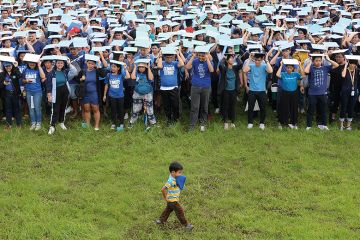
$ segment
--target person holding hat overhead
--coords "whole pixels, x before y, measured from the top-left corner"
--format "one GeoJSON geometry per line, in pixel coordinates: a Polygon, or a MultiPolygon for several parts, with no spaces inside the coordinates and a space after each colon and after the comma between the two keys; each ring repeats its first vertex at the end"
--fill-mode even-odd
{"type": "Polygon", "coordinates": [[[30,115],[31,124],[30,131],[34,130],[37,131],[41,129],[42,117],[42,109],[41,105],[42,99],[42,88],[41,83],[46,81],[45,73],[41,67],[41,63],[38,55],[26,54],[23,60],[27,62],[27,66],[22,73],[21,79],[23,84],[25,85],[26,97],[30,115]]]}
{"type": "MultiPolygon", "coordinates": [[[[332,61],[326,53],[326,59],[331,65],[324,66],[323,64],[322,55],[312,55],[312,63],[307,65],[304,70],[304,72],[308,77],[309,90],[308,91],[308,97],[309,105],[308,103],[307,122],[307,126],[306,130],[310,130],[312,126],[312,120],[315,110],[318,105],[318,110],[320,114],[320,121],[317,127],[322,130],[330,130],[327,126],[326,112],[327,100],[327,91],[328,75],[331,70],[339,66],[336,62],[332,61]]],[[[304,88],[305,87],[301,86],[301,92],[304,93],[304,88]]]]}
{"type": "Polygon", "coordinates": [[[205,125],[207,124],[208,114],[208,106],[211,89],[211,78],[210,74],[215,71],[214,70],[213,64],[210,59],[211,59],[210,53],[204,49],[199,48],[199,50],[195,49],[191,57],[185,66],[186,70],[191,70],[192,74],[191,99],[191,105],[190,118],[189,129],[190,131],[194,129],[200,114],[200,131],[203,132],[205,131],[205,125]]]}
{"type": "Polygon", "coordinates": [[[248,96],[248,129],[253,128],[253,114],[254,110],[255,102],[258,101],[260,110],[260,123],[259,128],[264,131],[265,127],[266,107],[266,82],[267,74],[272,74],[273,70],[268,60],[268,53],[265,58],[265,63],[263,63],[265,53],[260,52],[255,54],[255,64],[250,64],[250,60],[245,63],[243,67],[243,71],[245,74],[249,73],[249,86],[245,85],[248,96]]]}
{"type": "Polygon", "coordinates": [[[109,96],[109,100],[111,111],[111,118],[112,122],[111,129],[120,132],[124,130],[124,80],[130,78],[130,74],[127,70],[127,66],[123,63],[115,60],[110,60],[111,66],[111,73],[108,73],[105,79],[105,84],[103,102],[106,102],[107,96],[109,96]]]}
{"type": "MultiPolygon", "coordinates": [[[[133,102],[132,113],[131,118],[129,122],[129,128],[132,128],[134,123],[136,122],[139,116],[141,110],[144,108],[146,112],[148,121],[152,125],[156,125],[156,119],[154,114],[153,105],[153,88],[152,86],[153,76],[152,72],[150,68],[150,63],[149,59],[140,59],[135,63],[135,67],[131,75],[131,79],[136,82],[136,84],[133,95],[133,102]]],[[[149,127],[146,129],[148,130],[151,128],[149,127]]]]}
{"type": "Polygon", "coordinates": [[[49,136],[55,133],[55,126],[58,121],[59,125],[62,130],[67,130],[65,123],[65,111],[68,103],[69,97],[69,85],[68,80],[70,76],[74,77],[77,73],[76,68],[71,65],[70,61],[67,57],[59,56],[54,56],[55,65],[51,72],[47,74],[46,85],[46,90],[48,103],[51,105],[50,127],[48,132],[49,136]]]}
{"type": "Polygon", "coordinates": [[[353,113],[356,101],[359,100],[360,103],[360,96],[358,100],[359,92],[360,83],[359,85],[360,76],[360,72],[358,68],[360,56],[350,56],[356,58],[350,58],[346,63],[344,68],[342,72],[342,83],[340,95],[341,95],[341,99],[340,118],[339,117],[340,123],[340,130],[344,130],[346,127],[346,130],[352,130],[352,125],[351,127],[353,117],[353,113]],[[345,117],[347,121],[347,126],[344,126],[345,117]]]}
{"type": "Polygon", "coordinates": [[[235,108],[237,94],[240,92],[241,82],[240,78],[241,64],[234,64],[236,60],[235,59],[235,55],[231,53],[227,53],[225,57],[225,61],[221,61],[219,65],[220,78],[219,83],[217,94],[220,95],[221,101],[221,112],[224,124],[224,130],[229,130],[229,124],[231,128],[235,128],[235,115],[236,117],[235,108]]]}
{"type": "Polygon", "coordinates": [[[96,64],[100,61],[100,57],[88,54],[85,54],[86,67],[85,70],[79,72],[78,78],[80,79],[80,84],[78,88],[85,91],[77,91],[80,92],[84,92],[84,96],[77,96],[81,99],[80,101],[81,107],[83,114],[83,120],[82,127],[86,128],[91,126],[90,122],[91,120],[91,111],[94,115],[95,122],[94,127],[95,132],[100,130],[100,104],[102,104],[102,100],[101,95],[102,95],[101,88],[100,78],[104,78],[107,73],[107,68],[98,68],[96,64]]]}
{"type": "Polygon", "coordinates": [[[183,55],[177,50],[173,52],[164,52],[163,55],[165,58],[164,62],[161,56],[157,58],[157,67],[160,71],[160,87],[162,99],[163,101],[165,114],[167,119],[167,123],[170,124],[176,123],[179,117],[179,103],[180,95],[179,97],[178,76],[178,72],[180,68],[184,66],[183,55]],[[175,54],[176,52],[177,62],[174,58],[175,54]]]}
{"type": "Polygon", "coordinates": [[[14,62],[1,62],[4,70],[0,74],[0,90],[5,100],[6,120],[8,129],[12,127],[12,118],[14,117],[16,121],[17,126],[21,126],[21,116],[19,107],[21,106],[19,104],[21,92],[19,79],[21,78],[21,74],[17,67],[14,66],[15,60],[14,58],[14,62]]]}

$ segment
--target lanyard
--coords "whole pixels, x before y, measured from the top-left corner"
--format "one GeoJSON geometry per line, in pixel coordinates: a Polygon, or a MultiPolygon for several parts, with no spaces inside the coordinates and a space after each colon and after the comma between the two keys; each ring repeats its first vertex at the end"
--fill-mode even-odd
{"type": "Polygon", "coordinates": [[[355,70],[354,70],[352,75],[352,71],[349,70],[349,72],[351,80],[352,86],[352,90],[354,90],[354,82],[355,74],[355,70]]]}

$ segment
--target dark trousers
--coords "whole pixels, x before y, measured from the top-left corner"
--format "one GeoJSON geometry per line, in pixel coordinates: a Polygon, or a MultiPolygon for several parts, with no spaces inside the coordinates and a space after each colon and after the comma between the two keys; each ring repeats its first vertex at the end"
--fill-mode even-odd
{"type": "Polygon", "coordinates": [[[163,103],[165,114],[168,122],[171,123],[175,122],[178,120],[179,116],[179,89],[177,88],[175,88],[171,90],[161,90],[161,95],[163,103]]]}
{"type": "Polygon", "coordinates": [[[349,119],[347,120],[352,120],[353,116],[353,113],[357,97],[355,94],[355,96],[351,96],[351,90],[350,92],[342,91],[341,94],[341,102],[340,115],[340,119],[344,120],[346,116],[349,119]]]}
{"type": "Polygon", "coordinates": [[[125,124],[124,123],[124,98],[115,98],[109,97],[109,101],[111,110],[111,116],[112,124],[119,125],[125,124]]]}
{"type": "Polygon", "coordinates": [[[161,215],[160,218],[161,223],[165,223],[167,220],[172,211],[174,211],[181,224],[185,226],[189,223],[187,221],[185,218],[184,211],[181,205],[177,202],[167,202],[167,205],[165,209],[161,215]]]}
{"type": "Polygon", "coordinates": [[[333,113],[337,113],[338,111],[339,106],[340,104],[341,98],[340,93],[341,89],[334,89],[331,91],[330,98],[330,112],[333,113]]]}
{"type": "Polygon", "coordinates": [[[257,100],[259,105],[260,111],[260,124],[264,124],[265,123],[266,111],[266,102],[267,96],[265,91],[261,91],[257,92],[253,91],[249,91],[248,98],[248,123],[251,124],[253,123],[254,108],[256,100],[257,100]]]}
{"type": "Polygon", "coordinates": [[[235,110],[236,98],[237,94],[235,90],[224,90],[222,94],[221,109],[222,117],[224,122],[227,122],[229,119],[233,124],[235,121],[235,114],[236,116],[235,110]]]}
{"type": "Polygon", "coordinates": [[[312,120],[314,113],[316,109],[318,110],[319,114],[318,124],[326,126],[326,114],[327,100],[327,96],[325,95],[309,95],[308,98],[308,102],[309,102],[308,106],[307,117],[307,127],[312,127],[312,120]]]}
{"type": "Polygon", "coordinates": [[[50,125],[54,127],[57,122],[64,123],[65,119],[65,112],[67,105],[69,97],[69,91],[67,87],[67,85],[62,85],[64,86],[57,87],[56,92],[56,102],[54,103],[52,103],[51,116],[50,121],[50,125]]]}
{"type": "Polygon", "coordinates": [[[211,88],[206,88],[202,87],[192,86],[191,89],[191,101],[190,122],[190,129],[194,128],[198,120],[200,114],[200,124],[204,126],[206,125],[208,117],[208,107],[209,99],[211,88]]]}
{"type": "Polygon", "coordinates": [[[289,123],[289,119],[290,117],[290,122],[293,126],[297,124],[298,110],[298,94],[297,90],[295,91],[288,91],[282,90],[280,94],[279,105],[279,122],[284,125],[286,125],[289,123]]]}
{"type": "Polygon", "coordinates": [[[216,72],[212,72],[214,73],[211,73],[211,101],[215,109],[218,108],[219,108],[217,89],[218,89],[219,76],[216,72]]]}
{"type": "Polygon", "coordinates": [[[134,91],[135,87],[133,86],[125,86],[124,97],[124,108],[127,109],[127,110],[132,108],[133,99],[132,95],[133,96],[134,91]]]}
{"type": "Polygon", "coordinates": [[[14,92],[12,92],[6,91],[4,98],[5,100],[5,105],[6,121],[11,127],[12,123],[12,119],[13,117],[16,119],[16,123],[17,125],[21,125],[21,119],[19,107],[19,96],[15,95],[14,92]]]}

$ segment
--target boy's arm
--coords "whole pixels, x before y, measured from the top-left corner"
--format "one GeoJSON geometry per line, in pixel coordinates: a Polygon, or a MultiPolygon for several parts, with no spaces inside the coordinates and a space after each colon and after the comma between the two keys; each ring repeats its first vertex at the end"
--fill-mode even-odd
{"type": "Polygon", "coordinates": [[[161,189],[162,192],[163,198],[166,202],[167,200],[166,201],[167,193],[167,189],[165,186],[161,189]]]}

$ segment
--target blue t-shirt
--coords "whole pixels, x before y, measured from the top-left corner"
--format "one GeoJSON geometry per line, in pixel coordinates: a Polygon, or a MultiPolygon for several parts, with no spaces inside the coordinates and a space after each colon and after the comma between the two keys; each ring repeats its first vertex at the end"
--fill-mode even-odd
{"type": "Polygon", "coordinates": [[[298,80],[301,80],[301,75],[297,72],[293,72],[289,74],[286,72],[281,72],[281,81],[279,82],[281,89],[282,89],[286,91],[296,91],[298,86],[298,80]]]}
{"type": "Polygon", "coordinates": [[[160,71],[161,86],[164,87],[177,87],[178,85],[177,77],[178,67],[178,63],[177,61],[173,61],[170,63],[165,62],[167,61],[163,61],[163,67],[160,71]]]}
{"type": "Polygon", "coordinates": [[[332,68],[332,66],[331,65],[327,66],[322,66],[318,68],[317,68],[312,65],[310,68],[310,71],[308,76],[309,88],[308,94],[311,95],[323,95],[327,93],[327,87],[328,75],[332,68]]]}
{"type": "Polygon", "coordinates": [[[226,81],[227,79],[225,90],[229,90],[230,91],[235,90],[235,85],[236,77],[235,73],[233,69],[227,69],[226,74],[226,81]]]}
{"type": "Polygon", "coordinates": [[[256,92],[262,91],[266,91],[266,80],[267,74],[266,69],[267,65],[266,64],[262,64],[258,67],[254,64],[255,65],[250,64],[252,65],[249,65],[250,69],[249,80],[249,89],[252,91],[258,91],[256,92]]]}
{"type": "Polygon", "coordinates": [[[91,70],[93,71],[86,71],[86,77],[85,81],[86,91],[87,95],[88,95],[92,94],[97,93],[96,78],[96,70],[91,70]]]}
{"type": "Polygon", "coordinates": [[[192,85],[198,87],[209,88],[211,85],[211,80],[210,73],[207,62],[206,61],[202,62],[197,58],[198,59],[194,59],[192,65],[192,85]]]}
{"type": "Polygon", "coordinates": [[[22,75],[22,79],[25,79],[31,81],[27,83],[26,82],[25,89],[26,91],[33,92],[40,92],[42,91],[40,75],[39,70],[35,69],[26,68],[23,72],[22,75]]]}
{"type": "Polygon", "coordinates": [[[113,75],[115,74],[108,74],[106,78],[105,79],[105,84],[108,84],[109,86],[109,90],[108,95],[113,98],[123,98],[124,96],[124,91],[123,84],[125,76],[125,71],[122,71],[121,74],[113,75]]]}
{"type": "Polygon", "coordinates": [[[13,91],[12,81],[9,75],[7,74],[6,73],[5,81],[8,82],[9,82],[9,84],[5,86],[5,90],[9,91],[13,91]]]}

